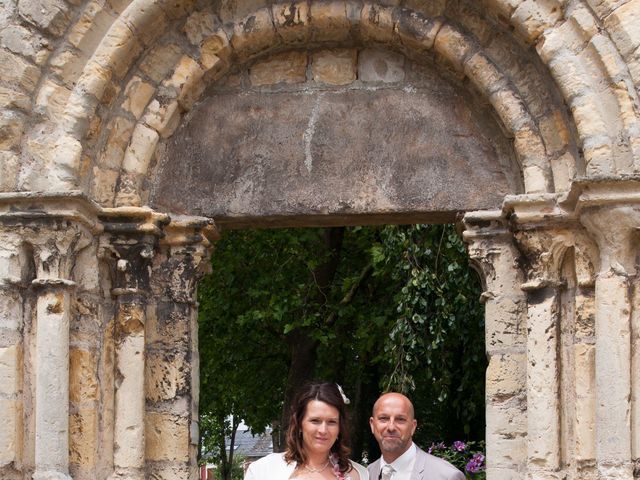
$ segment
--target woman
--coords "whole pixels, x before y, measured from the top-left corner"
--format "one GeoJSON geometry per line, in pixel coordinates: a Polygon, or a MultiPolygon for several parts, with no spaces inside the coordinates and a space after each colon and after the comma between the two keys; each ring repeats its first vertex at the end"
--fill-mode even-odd
{"type": "Polygon", "coordinates": [[[294,399],[286,439],[286,452],[271,454],[251,464],[243,480],[368,480],[368,474],[364,467],[348,459],[349,450],[347,446],[348,434],[346,420],[345,405],[348,401],[338,386],[332,383],[314,383],[304,386],[294,399]]]}

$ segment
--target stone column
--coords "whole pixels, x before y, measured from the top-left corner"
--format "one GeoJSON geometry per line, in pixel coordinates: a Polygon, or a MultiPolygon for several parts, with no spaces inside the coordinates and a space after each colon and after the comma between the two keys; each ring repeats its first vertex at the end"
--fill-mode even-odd
{"type": "Polygon", "coordinates": [[[143,480],[145,476],[145,340],[146,306],[148,298],[151,264],[163,224],[167,222],[167,217],[144,208],[122,208],[118,209],[106,209],[99,215],[104,225],[103,249],[109,252],[104,256],[111,259],[113,287],[111,292],[116,301],[114,336],[115,351],[114,440],[113,479],[143,480]]]}
{"type": "Polygon", "coordinates": [[[551,254],[554,232],[535,229],[515,232],[526,268],[527,281],[520,286],[527,293],[527,393],[528,406],[527,417],[528,445],[527,478],[539,480],[559,478],[557,474],[562,467],[561,456],[560,377],[560,354],[561,350],[560,337],[559,292],[560,284],[557,271],[554,271],[551,254]]]}
{"type": "Polygon", "coordinates": [[[36,366],[35,409],[35,467],[34,480],[70,479],[69,469],[69,330],[71,299],[76,284],[70,279],[74,251],[80,239],[80,233],[60,227],[64,232],[57,233],[55,242],[54,232],[45,232],[52,236],[34,246],[37,276],[32,283],[37,292],[36,311],[36,349],[35,362],[36,366]]]}
{"type": "Polygon", "coordinates": [[[472,212],[464,216],[465,231],[464,237],[469,246],[469,253],[474,263],[483,276],[485,288],[482,298],[485,304],[486,349],[489,361],[486,377],[486,428],[487,450],[487,477],[492,480],[501,480],[523,478],[527,460],[527,403],[526,380],[527,365],[526,348],[526,296],[520,287],[525,279],[519,265],[519,253],[514,245],[512,234],[506,227],[499,212],[472,212]]]}
{"type": "Polygon", "coordinates": [[[176,479],[197,478],[197,467],[199,370],[196,289],[197,282],[209,267],[211,243],[218,236],[210,220],[189,217],[185,219],[174,219],[164,230],[165,234],[160,244],[159,254],[155,257],[152,279],[153,302],[149,302],[146,379],[147,403],[146,421],[147,441],[146,449],[147,473],[155,478],[176,479]]]}
{"type": "Polygon", "coordinates": [[[35,467],[34,480],[53,480],[70,479],[69,472],[69,328],[75,283],[70,279],[77,251],[92,241],[92,237],[70,222],[60,219],[46,228],[32,230],[36,277],[32,282],[36,297],[35,406],[35,467]]]}
{"type": "Polygon", "coordinates": [[[637,229],[640,225],[640,209],[631,207],[602,206],[587,208],[581,213],[581,220],[596,240],[600,251],[600,265],[595,284],[595,319],[596,349],[595,353],[596,369],[595,379],[596,387],[596,458],[599,478],[632,480],[633,476],[632,445],[638,444],[631,436],[640,433],[630,427],[637,416],[637,404],[631,400],[638,397],[638,373],[630,367],[638,360],[632,349],[633,337],[638,334],[632,331],[632,288],[636,282],[637,229]]]}
{"type": "Polygon", "coordinates": [[[6,415],[0,425],[0,479],[24,479],[33,471],[32,478],[40,480],[69,479],[69,330],[74,311],[75,291],[74,274],[79,254],[92,245],[100,227],[96,222],[96,207],[79,192],[35,194],[28,192],[0,193],[0,288],[3,294],[0,303],[0,406],[6,415]]]}
{"type": "Polygon", "coordinates": [[[7,479],[22,478],[23,449],[22,432],[23,403],[22,398],[23,378],[22,359],[24,347],[21,333],[24,325],[24,292],[32,280],[32,275],[24,266],[25,253],[22,247],[22,240],[18,232],[8,228],[0,227],[0,410],[3,415],[0,424],[0,478],[7,479]]]}

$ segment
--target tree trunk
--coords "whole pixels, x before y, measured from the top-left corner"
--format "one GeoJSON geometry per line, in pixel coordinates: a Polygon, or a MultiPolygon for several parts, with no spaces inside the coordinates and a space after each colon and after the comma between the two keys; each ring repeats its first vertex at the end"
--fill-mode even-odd
{"type": "MultiPolygon", "coordinates": [[[[291,359],[284,398],[278,445],[274,444],[274,450],[283,452],[286,442],[286,433],[288,428],[291,405],[294,397],[298,390],[307,382],[313,379],[316,365],[318,341],[310,336],[310,331],[304,328],[300,328],[290,332],[285,338],[290,348],[291,359]]],[[[311,311],[318,310],[326,303],[340,260],[340,254],[344,233],[344,227],[333,227],[324,229],[324,238],[323,247],[328,255],[326,261],[316,267],[312,273],[312,279],[317,287],[305,302],[309,306],[304,310],[311,311]]]]}

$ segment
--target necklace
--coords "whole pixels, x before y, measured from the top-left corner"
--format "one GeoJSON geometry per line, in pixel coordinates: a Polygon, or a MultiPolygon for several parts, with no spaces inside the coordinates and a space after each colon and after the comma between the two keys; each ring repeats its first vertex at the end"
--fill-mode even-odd
{"type": "Polygon", "coordinates": [[[323,471],[327,468],[329,464],[329,460],[327,460],[322,466],[316,467],[315,468],[305,464],[304,469],[310,473],[319,473],[323,471]]]}

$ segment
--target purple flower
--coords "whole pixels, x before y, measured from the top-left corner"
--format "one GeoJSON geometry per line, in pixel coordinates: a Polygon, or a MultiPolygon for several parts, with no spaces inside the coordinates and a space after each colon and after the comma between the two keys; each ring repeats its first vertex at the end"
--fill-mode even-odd
{"type": "Polygon", "coordinates": [[[434,443],[433,442],[429,448],[427,453],[431,454],[434,451],[441,450],[445,450],[446,448],[446,444],[445,446],[444,442],[440,442],[436,444],[434,443]]]}
{"type": "Polygon", "coordinates": [[[456,451],[458,452],[462,452],[466,450],[466,444],[462,441],[454,441],[453,444],[452,448],[456,451]]]}
{"type": "Polygon", "coordinates": [[[466,471],[473,474],[482,471],[484,468],[484,463],[485,459],[484,455],[480,453],[475,453],[471,459],[467,464],[465,468],[466,471]]]}

